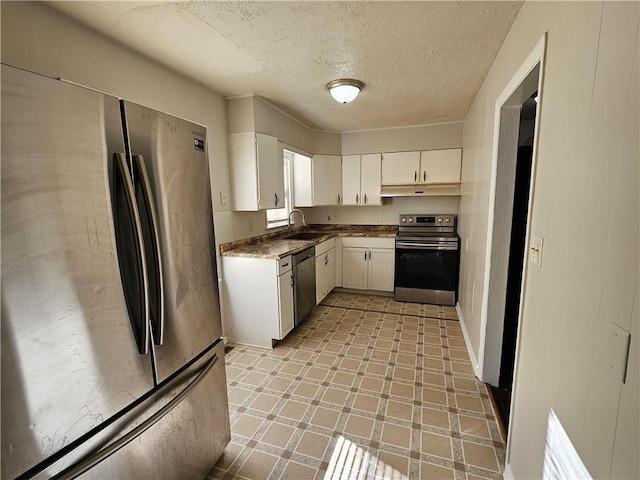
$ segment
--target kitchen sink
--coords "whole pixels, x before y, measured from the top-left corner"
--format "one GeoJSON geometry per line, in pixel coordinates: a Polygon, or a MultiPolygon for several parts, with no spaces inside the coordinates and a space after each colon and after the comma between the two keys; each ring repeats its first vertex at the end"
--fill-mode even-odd
{"type": "Polygon", "coordinates": [[[327,235],[327,233],[317,232],[300,232],[286,237],[285,238],[285,239],[292,240],[313,240],[320,237],[327,235]]]}

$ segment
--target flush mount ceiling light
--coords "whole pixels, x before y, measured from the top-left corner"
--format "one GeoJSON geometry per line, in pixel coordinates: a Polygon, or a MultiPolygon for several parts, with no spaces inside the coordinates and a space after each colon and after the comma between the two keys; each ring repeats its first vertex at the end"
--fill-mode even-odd
{"type": "Polygon", "coordinates": [[[358,95],[364,86],[363,82],[353,79],[339,79],[330,82],[327,84],[327,88],[332,96],[337,102],[345,104],[354,100],[358,95]]]}

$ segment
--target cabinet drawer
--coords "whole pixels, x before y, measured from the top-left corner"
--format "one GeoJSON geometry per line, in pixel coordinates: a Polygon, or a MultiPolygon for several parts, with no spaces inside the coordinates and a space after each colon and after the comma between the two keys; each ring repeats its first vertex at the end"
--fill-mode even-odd
{"type": "Polygon", "coordinates": [[[278,271],[277,276],[281,275],[292,269],[292,258],[291,256],[287,256],[278,260],[278,271]]]}
{"type": "Polygon", "coordinates": [[[332,248],[335,248],[335,238],[335,237],[322,242],[315,246],[315,256],[317,257],[323,254],[332,248]]]}

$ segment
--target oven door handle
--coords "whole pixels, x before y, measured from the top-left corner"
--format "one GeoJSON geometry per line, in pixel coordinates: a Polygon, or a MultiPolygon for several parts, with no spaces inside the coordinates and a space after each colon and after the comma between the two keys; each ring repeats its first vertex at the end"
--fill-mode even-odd
{"type": "Polygon", "coordinates": [[[396,242],[396,249],[412,249],[435,250],[450,250],[454,251],[458,249],[457,243],[450,244],[430,243],[401,242],[396,242]]]}

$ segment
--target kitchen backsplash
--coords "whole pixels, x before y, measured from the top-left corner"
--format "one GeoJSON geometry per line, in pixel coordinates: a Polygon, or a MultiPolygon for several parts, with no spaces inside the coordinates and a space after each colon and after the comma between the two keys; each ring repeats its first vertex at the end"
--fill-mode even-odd
{"type": "Polygon", "coordinates": [[[440,197],[432,196],[430,197],[403,197],[385,198],[382,206],[347,207],[343,206],[319,207],[303,208],[308,223],[321,224],[381,225],[397,225],[399,215],[403,213],[420,213],[457,214],[458,196],[444,196],[440,197]]]}

